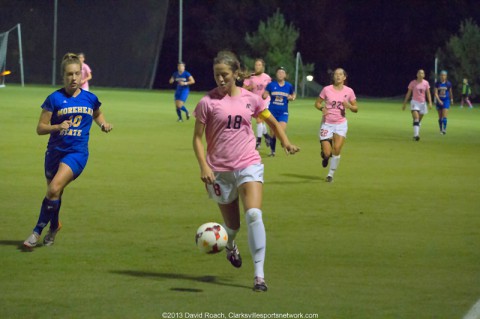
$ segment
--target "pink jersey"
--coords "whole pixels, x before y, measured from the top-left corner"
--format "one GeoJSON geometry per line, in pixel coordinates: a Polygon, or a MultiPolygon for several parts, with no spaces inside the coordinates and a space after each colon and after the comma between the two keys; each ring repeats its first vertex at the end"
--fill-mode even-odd
{"type": "Polygon", "coordinates": [[[356,97],[354,92],[351,88],[344,85],[341,90],[337,90],[332,84],[323,88],[319,96],[321,98],[325,101],[325,107],[327,110],[327,114],[323,116],[322,121],[329,124],[338,124],[342,123],[346,121],[345,112],[345,108],[343,105],[343,101],[348,100],[350,103],[356,100],[356,97]]]}
{"type": "Polygon", "coordinates": [[[256,118],[265,108],[265,104],[260,97],[245,89],[241,88],[241,94],[237,96],[222,95],[217,88],[210,92],[200,100],[195,109],[193,114],[201,123],[205,125],[205,133],[207,145],[207,162],[213,171],[221,172],[224,171],[233,171],[245,168],[251,165],[261,163],[261,158],[255,147],[256,140],[251,125],[252,116],[256,118]]]}
{"type": "MultiPolygon", "coordinates": [[[[85,63],[83,63],[82,66],[82,79],[87,78],[89,73],[91,73],[91,70],[89,66],[85,63]]],[[[89,84],[87,80],[81,87],[83,89],[88,91],[89,89],[89,84]]]]}
{"type": "Polygon", "coordinates": [[[428,82],[429,81],[423,80],[419,83],[417,80],[413,80],[408,84],[408,89],[412,90],[413,95],[412,96],[413,100],[421,103],[425,103],[426,101],[426,91],[430,89],[430,86],[428,82]]]}
{"type": "MultiPolygon", "coordinates": [[[[262,96],[265,91],[267,84],[271,82],[271,77],[265,73],[263,73],[259,75],[253,75],[249,78],[244,80],[244,85],[247,86],[251,86],[253,87],[252,92],[257,95],[262,96]]],[[[270,100],[270,96],[269,96],[263,101],[265,101],[265,105],[269,105],[270,100]]]]}

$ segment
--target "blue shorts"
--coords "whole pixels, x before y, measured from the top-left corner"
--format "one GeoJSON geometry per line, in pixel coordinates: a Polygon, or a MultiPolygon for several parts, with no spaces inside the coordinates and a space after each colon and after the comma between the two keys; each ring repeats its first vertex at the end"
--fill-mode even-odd
{"type": "Polygon", "coordinates": [[[288,111],[281,111],[273,109],[270,106],[269,110],[270,112],[275,118],[278,122],[283,122],[288,123],[288,111]]]}
{"type": "Polygon", "coordinates": [[[176,91],[174,96],[175,100],[179,100],[185,102],[186,102],[187,99],[189,94],[189,90],[182,90],[180,91],[176,91]]]}
{"type": "Polygon", "coordinates": [[[75,179],[81,174],[87,164],[89,153],[78,152],[74,153],[57,151],[47,151],[45,154],[45,165],[44,163],[45,171],[45,177],[50,180],[52,180],[56,174],[58,170],[60,163],[63,163],[70,167],[73,173],[75,179]]]}
{"type": "Polygon", "coordinates": [[[449,109],[450,107],[450,100],[448,99],[443,100],[442,98],[443,105],[439,105],[438,101],[436,106],[437,110],[445,109],[449,109]]]}

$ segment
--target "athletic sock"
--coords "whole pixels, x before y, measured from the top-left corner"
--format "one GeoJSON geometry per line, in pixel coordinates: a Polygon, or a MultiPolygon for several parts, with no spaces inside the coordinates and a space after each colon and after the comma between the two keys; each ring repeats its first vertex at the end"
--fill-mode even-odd
{"type": "Polygon", "coordinates": [[[52,219],[55,212],[58,212],[59,208],[59,200],[49,200],[45,197],[42,203],[40,212],[38,220],[36,225],[33,231],[39,234],[41,234],[43,230],[46,226],[51,220],[52,219]]]}
{"type": "Polygon", "coordinates": [[[272,137],[274,138],[271,138],[270,143],[270,145],[272,153],[275,153],[276,147],[276,137],[272,137]]]}
{"type": "Polygon", "coordinates": [[[419,136],[420,126],[419,128],[420,122],[416,121],[415,122],[414,120],[413,125],[414,136],[419,136]]]}
{"type": "Polygon", "coordinates": [[[257,208],[252,208],[246,211],[246,220],[248,227],[248,239],[250,251],[253,259],[255,276],[258,277],[264,278],[264,267],[266,244],[266,234],[264,225],[262,217],[262,211],[257,208]]]}
{"type": "Polygon", "coordinates": [[[176,112],[179,119],[182,119],[181,110],[182,109],[176,108],[176,112]]]}
{"type": "Polygon", "coordinates": [[[257,137],[256,139],[256,143],[259,144],[261,143],[261,137],[257,137]]]}
{"type": "Polygon", "coordinates": [[[263,123],[257,123],[256,134],[257,132],[257,141],[259,137],[261,142],[261,138],[263,134],[265,124],[263,123]]]}
{"type": "Polygon", "coordinates": [[[61,205],[61,199],[58,200],[58,205],[56,209],[53,213],[50,223],[50,228],[51,230],[55,230],[58,228],[59,224],[59,213],[61,205]]]}
{"type": "Polygon", "coordinates": [[[442,131],[442,128],[443,118],[440,118],[438,121],[440,131],[442,131]]]}
{"type": "Polygon", "coordinates": [[[330,166],[328,176],[333,176],[339,164],[340,159],[340,155],[332,155],[331,161],[330,162],[330,166]]]}
{"type": "Polygon", "coordinates": [[[188,114],[188,111],[185,106],[182,106],[181,109],[181,111],[183,111],[188,114]]]}
{"type": "Polygon", "coordinates": [[[446,131],[447,125],[447,119],[445,116],[442,120],[443,127],[443,131],[446,131]]]}
{"type": "Polygon", "coordinates": [[[223,226],[225,229],[227,233],[228,237],[227,248],[232,249],[234,246],[234,242],[236,235],[239,231],[239,228],[235,230],[232,229],[226,226],[224,222],[223,226]]]}

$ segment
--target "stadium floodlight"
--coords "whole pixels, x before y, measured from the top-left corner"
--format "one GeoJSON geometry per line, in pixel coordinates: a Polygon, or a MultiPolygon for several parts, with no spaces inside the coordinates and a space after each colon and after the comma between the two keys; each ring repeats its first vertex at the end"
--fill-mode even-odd
{"type": "Polygon", "coordinates": [[[315,78],[311,75],[307,75],[306,78],[306,80],[310,82],[314,80],[312,79],[315,78]]]}

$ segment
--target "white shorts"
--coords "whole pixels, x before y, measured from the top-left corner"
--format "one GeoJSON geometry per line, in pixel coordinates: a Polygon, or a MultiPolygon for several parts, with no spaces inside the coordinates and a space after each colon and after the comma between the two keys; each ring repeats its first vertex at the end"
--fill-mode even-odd
{"type": "Polygon", "coordinates": [[[244,169],[228,172],[214,172],[216,180],[213,184],[207,184],[206,187],[210,198],[211,198],[220,204],[227,204],[231,203],[238,198],[238,187],[247,182],[259,182],[263,183],[264,168],[264,164],[253,164],[244,169]]]}
{"type": "Polygon", "coordinates": [[[322,123],[320,128],[319,135],[320,141],[332,139],[334,134],[336,134],[346,138],[347,133],[348,129],[347,121],[344,122],[339,124],[336,124],[322,123]]]}
{"type": "Polygon", "coordinates": [[[421,114],[425,114],[429,112],[428,111],[427,107],[426,102],[420,102],[412,100],[411,101],[411,111],[417,111],[421,114]]]}

